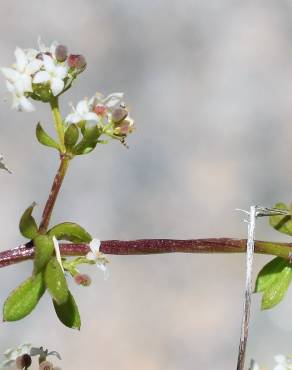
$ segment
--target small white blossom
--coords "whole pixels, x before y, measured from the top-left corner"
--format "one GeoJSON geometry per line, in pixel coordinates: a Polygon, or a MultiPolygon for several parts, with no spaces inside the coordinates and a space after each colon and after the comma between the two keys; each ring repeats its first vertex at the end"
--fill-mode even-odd
{"type": "Polygon", "coordinates": [[[103,108],[106,113],[110,112],[111,113],[114,109],[118,107],[122,101],[124,94],[122,93],[113,93],[105,97],[104,96],[104,95],[98,92],[91,99],[89,103],[93,108],[97,107],[102,109],[103,108]]]}
{"type": "Polygon", "coordinates": [[[31,346],[31,344],[25,343],[14,349],[9,349],[6,351],[5,351],[4,355],[6,359],[0,364],[0,368],[10,367],[15,364],[17,358],[25,354],[29,354],[31,346]]]}
{"type": "Polygon", "coordinates": [[[105,255],[101,252],[100,251],[100,247],[101,243],[99,239],[92,239],[92,240],[89,245],[91,251],[87,253],[86,258],[91,261],[93,261],[95,262],[97,267],[104,272],[105,276],[106,278],[107,276],[107,269],[106,264],[109,263],[109,262],[105,255]]]}
{"type": "Polygon", "coordinates": [[[3,161],[3,159],[4,159],[2,155],[0,155],[0,169],[6,170],[6,171],[10,173],[12,172],[8,169],[3,161]]]}
{"type": "Polygon", "coordinates": [[[57,240],[55,236],[53,236],[53,243],[54,245],[56,258],[61,267],[61,268],[64,274],[64,270],[61,257],[59,245],[57,240]]]}
{"type": "Polygon", "coordinates": [[[32,59],[31,50],[29,54],[28,54],[23,50],[19,48],[16,48],[15,53],[16,63],[12,65],[12,68],[1,68],[2,72],[8,81],[16,87],[18,91],[27,92],[32,92],[32,75],[40,69],[42,65],[42,61],[38,59],[32,59]]]}
{"type": "Polygon", "coordinates": [[[77,123],[83,121],[92,122],[94,123],[99,121],[98,115],[92,111],[91,110],[91,106],[88,100],[88,99],[85,98],[78,103],[76,107],[72,106],[73,113],[70,114],[66,117],[65,122],[68,123],[77,123]]]}
{"type": "Polygon", "coordinates": [[[47,55],[43,55],[43,64],[44,70],[37,72],[33,79],[33,83],[49,83],[53,94],[55,96],[61,93],[64,87],[64,79],[67,75],[68,67],[59,64],[51,57],[47,55]]]}
{"type": "Polygon", "coordinates": [[[275,360],[277,364],[274,368],[274,370],[291,370],[292,368],[292,360],[291,356],[285,356],[281,354],[274,356],[274,360],[275,360]]]}
{"type": "Polygon", "coordinates": [[[31,112],[35,110],[34,106],[33,105],[28,98],[24,95],[24,91],[18,88],[17,85],[13,84],[8,81],[6,81],[6,86],[8,90],[12,95],[12,104],[11,108],[21,112],[31,112]]]}

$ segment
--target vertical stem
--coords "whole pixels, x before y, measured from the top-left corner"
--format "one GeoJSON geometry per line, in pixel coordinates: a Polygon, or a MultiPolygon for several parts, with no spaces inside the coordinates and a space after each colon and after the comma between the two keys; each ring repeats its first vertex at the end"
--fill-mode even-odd
{"type": "Polygon", "coordinates": [[[58,98],[56,97],[54,97],[50,102],[51,107],[54,120],[55,128],[59,138],[60,149],[63,154],[64,152],[65,154],[66,150],[64,142],[64,130],[62,117],[60,112],[59,107],[58,98]]]}
{"type": "Polygon", "coordinates": [[[61,156],[61,161],[60,166],[55,176],[50,193],[43,212],[42,216],[42,220],[39,227],[39,231],[44,234],[47,230],[55,202],[64,179],[66,173],[68,168],[70,159],[66,156],[61,156]]]}

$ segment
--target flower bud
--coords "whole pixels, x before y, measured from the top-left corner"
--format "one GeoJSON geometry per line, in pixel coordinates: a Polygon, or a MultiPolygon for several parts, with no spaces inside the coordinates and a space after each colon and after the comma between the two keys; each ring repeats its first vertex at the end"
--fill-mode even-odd
{"type": "Polygon", "coordinates": [[[16,367],[19,369],[27,368],[31,365],[32,361],[31,356],[28,354],[24,354],[16,358],[16,367]]]}
{"type": "Polygon", "coordinates": [[[79,285],[88,286],[91,284],[91,278],[86,274],[78,274],[74,276],[74,278],[75,282],[79,285]]]}
{"type": "Polygon", "coordinates": [[[100,105],[96,105],[93,110],[98,116],[104,116],[106,114],[107,110],[106,106],[102,105],[98,104],[100,105]]]}
{"type": "Polygon", "coordinates": [[[39,366],[39,370],[53,370],[53,364],[51,362],[47,361],[42,361],[44,362],[41,362],[39,366]]]}
{"type": "Polygon", "coordinates": [[[132,132],[134,128],[134,122],[133,120],[129,118],[130,119],[126,119],[118,123],[115,127],[115,134],[119,135],[123,135],[124,136],[132,132]]]}
{"type": "Polygon", "coordinates": [[[67,59],[68,51],[66,46],[62,45],[58,45],[55,50],[55,56],[57,61],[59,62],[63,62],[67,59]]]}
{"type": "Polygon", "coordinates": [[[83,69],[86,67],[86,61],[84,57],[85,56],[80,55],[76,55],[70,54],[67,60],[67,61],[70,68],[83,69]]]}
{"type": "Polygon", "coordinates": [[[117,123],[122,121],[123,120],[128,116],[128,112],[125,108],[119,107],[114,110],[112,114],[112,118],[113,122],[117,123]]]}

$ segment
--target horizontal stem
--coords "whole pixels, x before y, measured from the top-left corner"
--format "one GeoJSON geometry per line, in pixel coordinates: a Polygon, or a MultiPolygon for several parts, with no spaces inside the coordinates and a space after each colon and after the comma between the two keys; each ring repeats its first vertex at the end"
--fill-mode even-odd
{"type": "MultiPolygon", "coordinates": [[[[175,253],[242,253],[246,252],[246,239],[218,238],[209,238],[205,239],[191,239],[187,240],[165,239],[144,239],[127,241],[113,240],[102,241],[100,251],[106,254],[119,255],[143,255],[152,254],[175,253]]],[[[34,249],[31,242],[16,248],[0,252],[0,268],[34,258],[34,249]]],[[[255,241],[255,253],[278,256],[288,258],[292,252],[292,243],[287,243],[259,241],[255,241]]],[[[60,251],[63,256],[79,256],[86,255],[90,249],[87,244],[60,244],[60,251]]]]}

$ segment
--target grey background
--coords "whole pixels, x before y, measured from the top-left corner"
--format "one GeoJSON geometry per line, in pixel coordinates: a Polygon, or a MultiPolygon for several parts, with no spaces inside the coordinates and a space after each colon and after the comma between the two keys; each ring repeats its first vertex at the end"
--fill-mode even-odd
{"type": "MultiPolygon", "coordinates": [[[[123,90],[138,130],[129,139],[130,151],[115,143],[100,147],[89,156],[74,159],[55,209],[52,223],[68,220],[79,222],[99,239],[173,238],[214,237],[219,236],[246,237],[246,226],[234,208],[247,208],[252,204],[271,205],[280,200],[287,202],[291,201],[292,77],[292,1],[179,0],[139,1],[31,1],[2,0],[1,4],[0,25],[0,65],[11,65],[15,47],[35,47],[38,34],[48,44],[55,39],[67,45],[71,52],[85,54],[89,66],[68,94],[62,98],[62,109],[65,115],[69,112],[69,103],[94,94],[96,90],[106,93],[123,90]]],[[[52,309],[49,297],[45,296],[35,311],[21,322],[0,324],[0,352],[26,341],[60,351],[63,357],[62,369],[151,370],[234,369],[236,362],[244,283],[244,255],[165,255],[138,257],[110,257],[110,279],[104,282],[101,272],[94,268],[82,270],[91,273],[94,282],[89,289],[70,284],[78,301],[83,320],[81,332],[72,331],[59,324],[52,309]]],[[[38,103],[36,113],[19,113],[10,110],[10,101],[2,78],[0,112],[1,131],[0,148],[13,172],[11,176],[1,173],[0,212],[0,237],[2,250],[18,245],[22,240],[17,227],[21,213],[33,201],[39,203],[35,214],[39,217],[59,161],[54,152],[37,144],[33,134],[38,120],[52,133],[50,112],[46,105],[38,103]]],[[[260,313],[260,297],[254,297],[248,356],[272,367],[274,353],[291,353],[291,310],[292,296],[290,292],[284,302],[271,312],[260,313]]],[[[12,289],[31,273],[31,262],[0,270],[1,304],[12,289]]],[[[258,221],[257,234],[258,239],[289,240],[269,228],[265,220],[258,221]]],[[[255,271],[261,267],[268,257],[256,256],[255,271]]]]}

